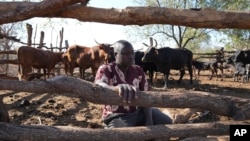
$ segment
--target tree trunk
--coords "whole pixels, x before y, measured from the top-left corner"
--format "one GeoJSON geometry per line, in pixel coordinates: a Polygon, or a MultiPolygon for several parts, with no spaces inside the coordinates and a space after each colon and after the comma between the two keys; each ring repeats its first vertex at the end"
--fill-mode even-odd
{"type": "MultiPolygon", "coordinates": [[[[175,108],[188,108],[201,109],[208,110],[216,114],[232,117],[236,120],[243,120],[250,119],[250,100],[246,99],[228,96],[217,95],[212,93],[199,91],[180,91],[176,92],[164,91],[149,91],[145,92],[140,92],[140,99],[132,101],[132,104],[125,104],[125,105],[144,106],[175,108]]],[[[0,78],[0,90],[11,90],[20,92],[23,91],[27,92],[44,93],[71,93],[79,96],[83,96],[86,100],[94,103],[103,104],[120,105],[124,105],[121,101],[121,99],[116,92],[109,89],[98,86],[88,81],[72,77],[60,76],[56,76],[45,81],[23,82],[24,81],[2,80],[0,78]]]]}
{"type": "Polygon", "coordinates": [[[168,139],[172,137],[186,138],[189,137],[205,137],[211,135],[229,135],[229,125],[240,124],[247,124],[244,122],[237,122],[221,122],[207,123],[185,124],[159,125],[154,126],[140,127],[115,128],[113,129],[94,129],[74,127],[64,126],[54,126],[32,125],[16,125],[5,123],[0,123],[0,140],[7,140],[30,141],[47,141],[51,140],[66,141],[100,141],[98,140],[107,141],[122,141],[135,140],[139,141],[147,139],[151,139],[160,138],[168,139]]]}
{"type": "Polygon", "coordinates": [[[86,7],[86,5],[76,4],[81,1],[87,3],[87,0],[44,0],[44,1],[37,3],[36,2],[26,3],[2,2],[0,5],[0,13],[1,15],[0,24],[8,23],[26,20],[35,17],[67,18],[77,19],[84,22],[98,22],[111,24],[130,25],[135,25],[162,24],[169,24],[174,25],[187,26],[197,28],[215,28],[213,29],[227,28],[250,29],[250,13],[242,11],[243,12],[235,11],[218,11],[211,9],[207,8],[203,9],[179,9],[156,7],[128,7],[124,9],[117,9],[113,8],[107,9],[90,7],[86,7]]]}

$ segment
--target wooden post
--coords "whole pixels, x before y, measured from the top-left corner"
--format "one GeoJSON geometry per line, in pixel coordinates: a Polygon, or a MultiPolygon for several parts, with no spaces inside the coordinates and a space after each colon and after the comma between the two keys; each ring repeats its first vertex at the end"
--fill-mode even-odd
{"type": "Polygon", "coordinates": [[[37,48],[42,48],[45,34],[42,30],[40,34],[40,38],[39,47],[37,48]]]}
{"type": "Polygon", "coordinates": [[[26,26],[28,37],[27,41],[27,45],[31,47],[32,41],[31,36],[32,38],[32,32],[33,30],[32,25],[31,25],[27,23],[26,26]]]}

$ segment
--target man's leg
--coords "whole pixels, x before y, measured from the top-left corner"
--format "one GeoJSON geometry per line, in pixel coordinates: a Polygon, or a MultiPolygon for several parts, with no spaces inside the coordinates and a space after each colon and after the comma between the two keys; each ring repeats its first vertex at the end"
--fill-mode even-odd
{"type": "Polygon", "coordinates": [[[125,127],[129,127],[138,126],[138,123],[141,124],[142,117],[143,118],[140,113],[142,113],[142,110],[140,109],[138,110],[133,113],[117,113],[109,115],[108,117],[104,119],[105,129],[108,128],[114,128],[125,127]],[[138,121],[139,119],[140,121],[138,121]]]}
{"type": "Polygon", "coordinates": [[[154,108],[152,109],[153,123],[154,125],[163,124],[172,124],[173,122],[171,115],[163,113],[163,112],[156,108],[154,108]]]}

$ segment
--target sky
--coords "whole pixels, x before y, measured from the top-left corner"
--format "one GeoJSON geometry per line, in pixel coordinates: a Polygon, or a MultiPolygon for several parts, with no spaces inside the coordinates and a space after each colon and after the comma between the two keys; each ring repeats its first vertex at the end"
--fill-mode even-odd
{"type": "MultiPolygon", "coordinates": [[[[91,22],[81,22],[77,20],[73,19],[68,19],[63,21],[60,19],[51,19],[56,22],[54,26],[44,29],[44,25],[47,21],[46,18],[34,18],[29,20],[25,22],[32,24],[34,30],[35,26],[37,26],[37,33],[39,33],[39,35],[36,35],[36,41],[34,42],[39,42],[40,34],[41,30],[45,32],[45,42],[47,47],[51,42],[55,47],[57,43],[58,45],[57,37],[58,39],[59,32],[62,28],[63,26],[64,30],[64,40],[68,40],[70,45],[76,44],[80,45],[91,46],[89,47],[96,45],[95,40],[99,42],[100,43],[111,43],[111,44],[121,39],[127,39],[124,28],[126,28],[126,26],[121,25],[107,24],[91,22]]],[[[88,6],[101,8],[118,8],[120,9],[135,5],[133,1],[134,0],[91,0],[88,5],[88,6]]],[[[63,46],[65,46],[64,43],[63,46]]]]}

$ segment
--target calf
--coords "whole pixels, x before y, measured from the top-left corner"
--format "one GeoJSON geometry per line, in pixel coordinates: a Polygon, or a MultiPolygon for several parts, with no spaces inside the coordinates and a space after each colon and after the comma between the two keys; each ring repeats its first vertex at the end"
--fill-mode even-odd
{"type": "Polygon", "coordinates": [[[170,71],[170,69],[173,69],[180,70],[180,77],[178,81],[178,83],[180,83],[185,73],[185,67],[187,67],[189,72],[190,78],[190,84],[192,84],[192,60],[193,54],[190,50],[186,49],[175,49],[167,47],[156,49],[155,47],[149,46],[147,50],[144,53],[144,55],[142,59],[143,62],[153,62],[157,67],[157,71],[163,73],[164,75],[164,82],[165,82],[164,86],[165,90],[168,86],[168,79],[170,71]]]}
{"type": "Polygon", "coordinates": [[[242,76],[242,83],[244,83],[246,78],[246,68],[244,63],[240,62],[235,62],[235,66],[234,77],[234,81],[238,81],[239,74],[240,75],[242,76]]]}
{"type": "Polygon", "coordinates": [[[210,70],[211,72],[211,76],[209,77],[210,81],[213,77],[215,73],[216,76],[218,80],[218,73],[217,69],[219,68],[217,61],[217,60],[210,61],[208,62],[204,62],[193,60],[192,63],[194,71],[194,72],[198,71],[197,72],[198,77],[200,75],[200,71],[203,70],[210,70]]]}
{"type": "Polygon", "coordinates": [[[57,63],[62,62],[63,57],[63,53],[59,52],[53,52],[48,50],[44,50],[26,46],[23,46],[19,48],[17,53],[19,65],[18,69],[18,73],[21,77],[19,78],[25,78],[25,75],[27,75],[32,71],[32,67],[38,69],[43,69],[44,75],[44,79],[48,78],[51,71],[55,66],[57,63]]]}
{"type": "Polygon", "coordinates": [[[75,67],[79,66],[80,74],[80,78],[85,79],[85,78],[84,74],[86,69],[91,68],[94,77],[99,66],[105,63],[108,63],[109,56],[111,48],[111,44],[99,44],[98,42],[98,45],[93,47],[89,47],[77,45],[70,46],[67,51],[65,56],[67,56],[67,60],[69,65],[69,71],[72,77],[73,75],[73,71],[75,67]]]}

